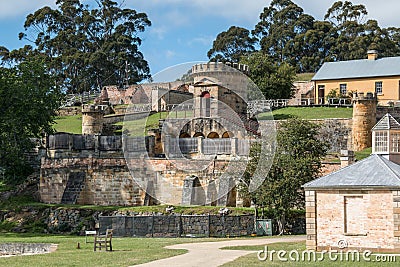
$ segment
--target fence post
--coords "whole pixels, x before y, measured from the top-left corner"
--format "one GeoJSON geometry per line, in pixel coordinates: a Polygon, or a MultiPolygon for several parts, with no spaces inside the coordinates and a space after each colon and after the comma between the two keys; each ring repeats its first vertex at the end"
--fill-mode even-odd
{"type": "Polygon", "coordinates": [[[151,235],[153,238],[154,234],[154,212],[152,215],[152,220],[151,235]]]}
{"type": "Polygon", "coordinates": [[[132,218],[132,234],[131,232],[133,238],[134,235],[135,237],[135,215],[133,215],[132,218]]]}
{"type": "Polygon", "coordinates": [[[178,232],[178,236],[181,237],[182,235],[182,229],[183,231],[182,227],[183,229],[182,222],[182,214],[179,214],[179,219],[178,232]]]}
{"type": "Polygon", "coordinates": [[[211,218],[209,212],[207,216],[208,223],[206,224],[208,224],[207,233],[207,237],[210,237],[210,229],[211,225],[210,220],[211,218]]]}

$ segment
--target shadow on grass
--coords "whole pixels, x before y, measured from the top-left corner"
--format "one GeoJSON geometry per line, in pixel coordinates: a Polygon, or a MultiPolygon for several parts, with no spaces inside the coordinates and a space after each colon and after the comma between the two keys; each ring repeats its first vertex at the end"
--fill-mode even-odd
{"type": "Polygon", "coordinates": [[[274,120],[285,120],[293,118],[297,118],[298,116],[290,114],[275,114],[274,116],[274,120]]]}

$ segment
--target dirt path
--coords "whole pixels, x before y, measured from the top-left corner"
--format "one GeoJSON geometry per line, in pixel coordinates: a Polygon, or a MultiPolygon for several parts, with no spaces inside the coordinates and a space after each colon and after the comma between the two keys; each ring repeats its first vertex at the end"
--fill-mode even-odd
{"type": "Polygon", "coordinates": [[[305,236],[292,236],[288,237],[266,238],[240,239],[216,242],[187,243],[168,246],[165,248],[172,249],[184,249],[189,251],[184,254],[139,265],[135,265],[135,267],[139,266],[148,267],[166,267],[170,266],[179,267],[196,267],[201,266],[212,267],[221,265],[234,260],[242,256],[252,253],[254,251],[226,250],[221,250],[221,248],[231,246],[246,246],[261,245],[282,242],[296,242],[305,241],[305,236]]]}

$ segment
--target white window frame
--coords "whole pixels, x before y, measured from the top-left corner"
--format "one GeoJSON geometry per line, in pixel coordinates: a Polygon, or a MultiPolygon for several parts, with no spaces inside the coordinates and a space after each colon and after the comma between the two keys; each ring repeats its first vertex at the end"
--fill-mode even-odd
{"type": "Polygon", "coordinates": [[[388,152],[388,145],[389,139],[388,132],[386,131],[376,131],[375,134],[375,144],[374,151],[377,152],[388,152]]]}
{"type": "Polygon", "coordinates": [[[344,95],[343,96],[347,94],[347,84],[341,84],[339,85],[340,89],[340,95],[344,95]]]}
{"type": "Polygon", "coordinates": [[[400,133],[396,132],[398,133],[392,133],[390,134],[391,144],[391,152],[397,153],[400,152],[400,133]]]}
{"type": "Polygon", "coordinates": [[[376,81],[375,84],[375,93],[378,95],[382,95],[383,93],[383,82],[381,81],[376,81]]]}

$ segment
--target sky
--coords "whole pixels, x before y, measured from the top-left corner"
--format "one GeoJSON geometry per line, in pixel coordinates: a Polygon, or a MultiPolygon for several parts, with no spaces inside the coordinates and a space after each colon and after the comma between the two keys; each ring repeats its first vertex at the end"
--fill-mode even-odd
{"type": "MultiPolygon", "coordinates": [[[[179,64],[189,62],[208,61],[207,53],[216,37],[220,32],[228,30],[230,26],[239,26],[252,30],[259,20],[259,16],[265,6],[269,6],[271,0],[136,0],[114,0],[119,3],[124,2],[123,7],[146,13],[151,21],[153,26],[147,28],[145,32],[139,35],[143,40],[140,50],[149,64],[153,75],[169,67],[179,64]]],[[[10,50],[22,47],[29,42],[18,39],[18,33],[24,31],[23,25],[27,15],[44,6],[56,7],[55,0],[0,0],[0,46],[5,46],[10,50]]],[[[363,1],[351,1],[355,4],[364,4],[369,12],[368,19],[376,19],[381,27],[400,27],[400,17],[397,12],[400,8],[400,0],[386,0],[382,1],[372,0],[363,1]]],[[[327,10],[336,1],[332,0],[293,0],[296,4],[303,8],[305,13],[312,15],[316,20],[322,20],[327,10]]],[[[81,0],[85,3],[92,4],[94,0],[81,0]]]]}

